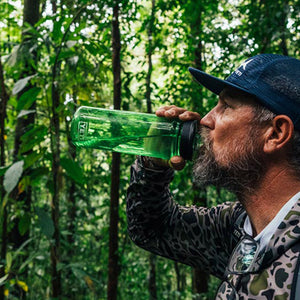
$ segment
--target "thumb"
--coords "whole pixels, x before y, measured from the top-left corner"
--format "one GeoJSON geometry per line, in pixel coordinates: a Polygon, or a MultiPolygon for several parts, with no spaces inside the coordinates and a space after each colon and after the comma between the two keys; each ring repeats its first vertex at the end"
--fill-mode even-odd
{"type": "Polygon", "coordinates": [[[169,163],[170,167],[171,167],[175,170],[181,170],[185,167],[186,161],[180,156],[174,156],[170,159],[169,163]]]}

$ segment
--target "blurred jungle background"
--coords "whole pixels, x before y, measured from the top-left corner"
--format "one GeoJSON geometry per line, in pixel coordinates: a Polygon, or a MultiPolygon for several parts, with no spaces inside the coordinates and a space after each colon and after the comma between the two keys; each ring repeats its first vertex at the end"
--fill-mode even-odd
{"type": "MultiPolygon", "coordinates": [[[[128,238],[125,212],[126,192],[134,156],[89,149],[75,149],[70,140],[70,122],[75,111],[81,105],[145,112],[154,112],[159,106],[173,104],[197,111],[203,115],[216,103],[217,98],[193,81],[187,69],[191,66],[224,78],[246,58],[261,53],[275,53],[300,57],[300,2],[285,0],[110,0],[89,1],[85,0],[1,0],[0,5],[0,197],[0,299],[152,299],[212,299],[218,284],[217,279],[196,269],[152,255],[136,247],[128,238]]],[[[193,188],[190,163],[183,171],[177,172],[171,188],[177,201],[182,204],[213,205],[226,200],[234,200],[230,194],[212,187],[204,190],[193,188]]]]}

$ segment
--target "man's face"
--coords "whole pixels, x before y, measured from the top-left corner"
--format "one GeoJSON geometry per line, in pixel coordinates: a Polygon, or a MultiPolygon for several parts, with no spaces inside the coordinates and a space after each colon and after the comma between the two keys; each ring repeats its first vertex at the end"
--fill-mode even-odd
{"type": "Polygon", "coordinates": [[[203,186],[213,184],[220,187],[224,187],[237,194],[244,193],[246,190],[253,189],[263,174],[263,132],[262,128],[255,124],[253,108],[254,101],[248,97],[242,99],[225,96],[221,93],[217,106],[211,111],[201,120],[202,130],[201,134],[204,146],[202,148],[194,167],[194,173],[196,181],[203,186]]]}

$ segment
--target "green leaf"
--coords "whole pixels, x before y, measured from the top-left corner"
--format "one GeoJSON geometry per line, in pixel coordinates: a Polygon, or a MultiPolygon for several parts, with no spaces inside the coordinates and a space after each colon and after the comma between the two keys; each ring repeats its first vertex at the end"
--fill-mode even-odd
{"type": "Polygon", "coordinates": [[[32,128],[22,135],[21,140],[22,142],[26,142],[27,140],[35,138],[36,135],[44,137],[47,133],[48,132],[48,128],[44,125],[33,126],[32,128]]]}
{"type": "Polygon", "coordinates": [[[11,4],[7,2],[1,2],[0,5],[0,15],[2,19],[7,18],[7,16],[11,14],[14,11],[15,7],[11,4]]]}
{"type": "Polygon", "coordinates": [[[68,176],[74,180],[76,182],[80,184],[84,184],[85,182],[84,174],[83,173],[81,168],[79,164],[73,160],[66,157],[62,157],[61,160],[61,165],[66,172],[68,176]]]}
{"type": "Polygon", "coordinates": [[[87,273],[83,270],[79,268],[75,267],[71,267],[73,273],[77,278],[81,280],[86,276],[87,276],[87,273]]]}
{"type": "Polygon", "coordinates": [[[0,286],[2,286],[5,282],[7,279],[9,275],[10,274],[6,274],[6,275],[0,278],[0,286]]]}
{"type": "Polygon", "coordinates": [[[20,47],[20,45],[15,45],[17,46],[14,46],[8,58],[8,62],[7,60],[8,65],[13,67],[14,66],[16,65],[18,61],[18,56],[20,55],[18,55],[20,47]]]}
{"type": "Polygon", "coordinates": [[[36,76],[37,75],[32,75],[21,79],[16,82],[14,86],[12,91],[13,95],[15,95],[21,91],[28,83],[32,78],[36,76]]]}
{"type": "Polygon", "coordinates": [[[46,235],[46,237],[51,238],[53,238],[52,237],[54,233],[54,227],[53,222],[48,213],[44,210],[40,208],[38,208],[37,207],[36,212],[38,216],[38,224],[41,229],[42,233],[46,235]]]}
{"type": "Polygon", "coordinates": [[[2,201],[0,208],[0,218],[1,220],[3,215],[4,209],[6,206],[9,200],[9,198],[8,194],[5,194],[5,195],[2,201]]]}
{"type": "Polygon", "coordinates": [[[46,126],[42,125],[38,126],[36,126],[31,129],[24,134],[23,134],[21,138],[22,144],[20,150],[21,153],[27,152],[44,140],[48,132],[48,128],[46,126]]]}
{"type": "Polygon", "coordinates": [[[8,272],[11,268],[12,262],[13,261],[11,252],[7,252],[6,255],[6,266],[8,272]]]}
{"type": "Polygon", "coordinates": [[[9,193],[15,188],[22,174],[23,170],[24,161],[23,160],[15,163],[10,167],[9,167],[7,171],[5,172],[3,185],[6,192],[9,193]]]}
{"type": "Polygon", "coordinates": [[[28,90],[29,91],[24,92],[18,100],[17,109],[19,111],[23,109],[26,110],[30,108],[32,104],[36,101],[39,94],[42,88],[34,87],[28,90]]]}
{"type": "Polygon", "coordinates": [[[35,253],[31,254],[25,261],[22,261],[22,265],[20,266],[19,271],[21,271],[29,264],[36,259],[38,259],[39,255],[39,253],[35,253]]]}
{"type": "Polygon", "coordinates": [[[19,222],[18,227],[19,231],[22,236],[28,231],[31,223],[31,219],[29,214],[24,214],[21,218],[19,222]]]}
{"type": "Polygon", "coordinates": [[[42,158],[46,151],[45,147],[42,151],[36,152],[38,151],[35,151],[26,156],[24,160],[24,170],[31,166],[41,158],[42,158]]]}
{"type": "Polygon", "coordinates": [[[76,53],[74,51],[67,49],[63,49],[60,53],[58,57],[58,61],[62,60],[76,56],[76,53]]]}
{"type": "Polygon", "coordinates": [[[96,55],[99,53],[99,49],[93,44],[89,43],[87,43],[83,45],[86,49],[88,51],[93,55],[95,56],[96,55]]]}
{"type": "Polygon", "coordinates": [[[21,110],[17,117],[18,118],[22,117],[26,115],[31,114],[37,112],[34,110],[21,110]]]}
{"type": "Polygon", "coordinates": [[[18,256],[22,254],[23,250],[33,239],[31,238],[27,240],[22,244],[21,245],[17,250],[14,250],[12,260],[15,260],[18,256]]]}
{"type": "Polygon", "coordinates": [[[39,186],[41,181],[43,177],[48,177],[50,171],[48,167],[40,167],[33,169],[31,173],[30,171],[31,185],[34,186],[39,186]]]}
{"type": "Polygon", "coordinates": [[[58,20],[54,22],[53,31],[53,40],[57,41],[61,39],[63,35],[63,29],[62,31],[63,26],[64,18],[65,20],[64,16],[62,17],[58,20]]]}

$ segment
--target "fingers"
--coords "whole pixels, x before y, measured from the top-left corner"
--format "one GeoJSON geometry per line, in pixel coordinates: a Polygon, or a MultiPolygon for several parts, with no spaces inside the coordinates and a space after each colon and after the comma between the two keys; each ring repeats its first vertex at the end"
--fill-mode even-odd
{"type": "Polygon", "coordinates": [[[180,120],[184,121],[195,120],[199,120],[200,122],[201,118],[201,117],[198,113],[189,111],[185,111],[185,112],[181,114],[178,116],[180,120]]]}
{"type": "Polygon", "coordinates": [[[160,117],[176,118],[177,117],[181,114],[185,112],[187,110],[182,108],[181,108],[174,106],[176,105],[172,105],[170,106],[165,106],[161,107],[156,111],[156,115],[160,117]]]}
{"type": "Polygon", "coordinates": [[[148,168],[155,168],[153,169],[160,168],[169,168],[167,167],[173,168],[173,169],[178,171],[183,169],[184,168],[186,163],[184,159],[182,157],[178,156],[173,156],[170,160],[157,158],[143,156],[142,158],[144,166],[148,168]]]}
{"type": "Polygon", "coordinates": [[[186,109],[180,108],[174,105],[170,105],[172,106],[165,106],[160,108],[156,111],[156,115],[160,117],[173,118],[178,118],[183,121],[194,120],[199,120],[199,122],[201,118],[199,114],[195,112],[187,111],[186,109]]]}

